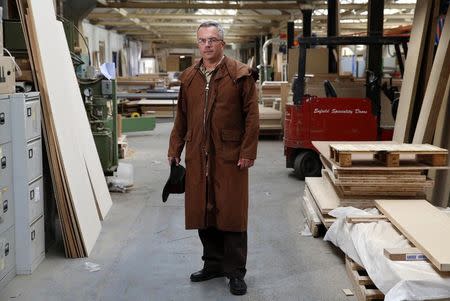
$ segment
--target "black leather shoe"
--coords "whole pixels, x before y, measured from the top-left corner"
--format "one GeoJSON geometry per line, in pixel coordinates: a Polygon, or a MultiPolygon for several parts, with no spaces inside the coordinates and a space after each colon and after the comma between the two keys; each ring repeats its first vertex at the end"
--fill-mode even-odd
{"type": "Polygon", "coordinates": [[[206,281],[215,278],[223,277],[225,276],[223,272],[221,271],[210,271],[203,269],[199,271],[192,274],[191,273],[190,280],[193,282],[197,282],[206,281]]]}
{"type": "Polygon", "coordinates": [[[230,292],[234,295],[245,295],[247,291],[247,286],[244,280],[239,278],[232,277],[229,282],[230,290],[230,292]]]}

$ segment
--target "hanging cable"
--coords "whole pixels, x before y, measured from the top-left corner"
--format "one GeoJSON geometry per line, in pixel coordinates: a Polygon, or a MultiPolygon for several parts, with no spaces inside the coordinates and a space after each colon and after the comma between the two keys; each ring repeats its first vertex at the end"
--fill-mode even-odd
{"type": "Polygon", "coordinates": [[[3,48],[7,53],[11,59],[15,66],[16,72],[17,70],[18,77],[22,76],[22,72],[20,67],[19,66],[16,62],[14,58],[8,49],[4,48],[3,48]]]}
{"type": "MultiPolygon", "coordinates": [[[[91,66],[91,56],[89,47],[88,43],[86,39],[79,29],[78,28],[78,27],[73,24],[73,26],[75,29],[79,34],[83,40],[85,44],[88,54],[88,66],[91,66]]],[[[58,15],[57,16],[58,20],[62,22],[70,22],[70,21],[62,16],[58,15]]]]}

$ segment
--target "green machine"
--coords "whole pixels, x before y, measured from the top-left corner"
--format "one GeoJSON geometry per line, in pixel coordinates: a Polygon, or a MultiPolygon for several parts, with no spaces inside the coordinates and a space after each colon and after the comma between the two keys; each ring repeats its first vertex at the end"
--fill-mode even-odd
{"type": "Polygon", "coordinates": [[[115,80],[108,80],[103,77],[94,80],[82,79],[78,80],[86,111],[103,170],[105,175],[111,175],[117,170],[119,153],[118,148],[117,125],[117,109],[116,86],[115,80]]]}

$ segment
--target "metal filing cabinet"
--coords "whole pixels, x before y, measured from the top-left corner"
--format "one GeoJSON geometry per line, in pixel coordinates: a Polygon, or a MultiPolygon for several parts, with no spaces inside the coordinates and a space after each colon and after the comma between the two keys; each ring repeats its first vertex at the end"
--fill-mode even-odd
{"type": "Polygon", "coordinates": [[[12,95],[11,102],[11,115],[13,119],[14,138],[12,143],[15,156],[13,163],[14,170],[13,177],[14,182],[15,220],[16,236],[15,234],[16,252],[16,268],[17,274],[31,274],[44,258],[45,254],[44,219],[44,206],[42,174],[42,151],[41,128],[41,118],[39,93],[33,92],[31,93],[17,93],[12,95]]]}
{"type": "Polygon", "coordinates": [[[4,287],[16,274],[15,267],[15,231],[14,227],[15,221],[13,193],[13,175],[12,177],[13,168],[11,134],[11,120],[10,94],[0,95],[0,289],[4,287]]]}

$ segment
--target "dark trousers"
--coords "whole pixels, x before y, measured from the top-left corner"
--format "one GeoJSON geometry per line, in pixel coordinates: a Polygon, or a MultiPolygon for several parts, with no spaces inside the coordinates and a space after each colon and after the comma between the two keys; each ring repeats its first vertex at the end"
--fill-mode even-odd
{"type": "Polygon", "coordinates": [[[199,234],[203,247],[203,254],[202,259],[204,262],[204,269],[215,271],[223,271],[227,277],[235,277],[243,279],[246,272],[247,244],[247,232],[232,232],[222,231],[212,227],[205,229],[200,229],[199,234]]]}

